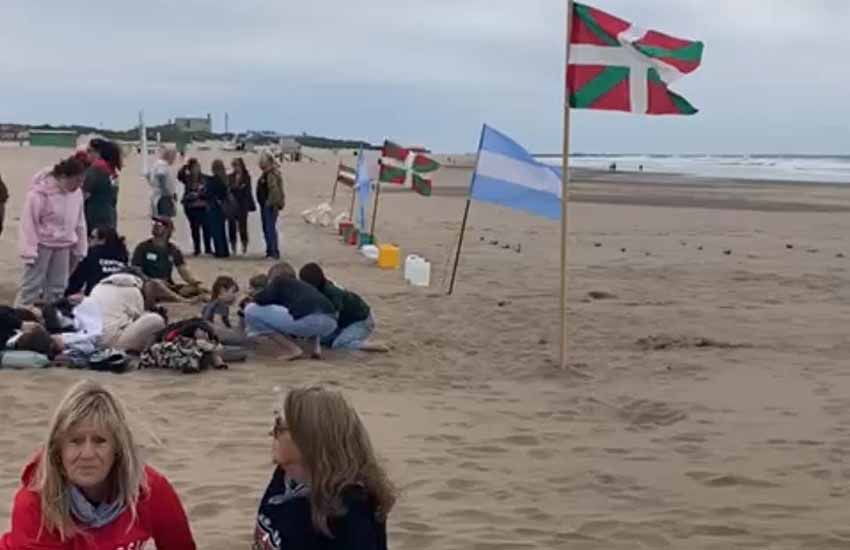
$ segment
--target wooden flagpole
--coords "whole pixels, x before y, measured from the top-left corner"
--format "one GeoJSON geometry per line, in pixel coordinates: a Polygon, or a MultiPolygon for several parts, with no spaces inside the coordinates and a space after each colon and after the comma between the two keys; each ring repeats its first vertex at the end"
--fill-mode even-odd
{"type": "Polygon", "coordinates": [[[568,288],[567,269],[568,205],[569,166],[570,136],[570,101],[566,75],[569,65],[570,42],[574,7],[574,0],[568,0],[567,5],[565,26],[566,32],[565,40],[564,117],[562,163],[562,196],[561,227],[561,281],[560,327],[561,331],[560,340],[560,365],[562,369],[567,368],[567,342],[568,336],[567,313],[567,292],[568,288]]]}
{"type": "Polygon", "coordinates": [[[335,201],[336,196],[339,183],[339,175],[340,169],[338,164],[337,174],[336,172],[336,174],[332,192],[332,196],[330,202],[331,205],[333,205],[335,201]]]}
{"type": "Polygon", "coordinates": [[[372,239],[375,240],[375,233],[376,221],[379,203],[381,186],[379,180],[376,184],[375,198],[373,206],[371,225],[370,231],[369,233],[372,239]]]}
{"type": "Polygon", "coordinates": [[[447,295],[452,295],[454,289],[458,267],[460,259],[471,202],[472,193],[479,162],[481,149],[483,142],[485,128],[482,126],[481,136],[479,142],[478,152],[476,156],[476,161],[470,184],[469,194],[466,203],[460,231],[457,249],[448,291],[447,295]]]}

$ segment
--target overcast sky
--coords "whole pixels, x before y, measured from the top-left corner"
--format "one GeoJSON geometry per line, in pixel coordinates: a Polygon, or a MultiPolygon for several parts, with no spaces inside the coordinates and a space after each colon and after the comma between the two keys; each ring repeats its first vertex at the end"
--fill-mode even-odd
{"type": "MultiPolygon", "coordinates": [[[[560,151],[563,95],[565,2],[556,0],[332,0],[178,0],[112,1],[106,13],[101,2],[3,0],[0,41],[0,122],[79,123],[126,129],[136,124],[137,110],[143,107],[151,124],[176,116],[213,114],[215,131],[223,130],[224,112],[230,113],[231,129],[262,129],[382,141],[386,136],[406,144],[422,144],[440,151],[473,151],[483,122],[514,136],[535,152],[560,151]]],[[[575,152],[753,152],[850,154],[850,32],[850,0],[597,0],[590,4],[647,28],[706,42],[703,67],[673,86],[702,112],[693,117],[647,117],[591,111],[575,112],[572,137],[575,152]]]]}

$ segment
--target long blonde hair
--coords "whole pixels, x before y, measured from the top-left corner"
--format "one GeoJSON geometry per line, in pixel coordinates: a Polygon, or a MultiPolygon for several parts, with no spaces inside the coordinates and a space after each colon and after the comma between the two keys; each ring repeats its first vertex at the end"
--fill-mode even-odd
{"type": "Polygon", "coordinates": [[[340,393],[320,387],[297,388],[289,392],[284,403],[285,422],[292,438],[302,455],[305,471],[309,478],[312,522],[316,529],[328,536],[332,536],[328,523],[329,518],[347,514],[342,499],[342,491],[353,486],[363,486],[376,507],[376,519],[385,522],[396,501],[395,488],[377,458],[367,431],[356,411],[340,393]]]}
{"type": "Polygon", "coordinates": [[[137,517],[137,503],[141,493],[147,486],[143,463],[129,427],[123,405],[108,389],[93,381],[83,380],[72,387],[60,403],[53,416],[36,474],[31,483],[31,489],[40,494],[42,516],[40,531],[58,532],[62,541],[78,533],[71,514],[68,480],[62,464],[62,445],[68,433],[82,422],[91,421],[97,426],[111,434],[115,447],[115,461],[108,478],[110,501],[121,501],[130,511],[134,523],[137,517]]]}

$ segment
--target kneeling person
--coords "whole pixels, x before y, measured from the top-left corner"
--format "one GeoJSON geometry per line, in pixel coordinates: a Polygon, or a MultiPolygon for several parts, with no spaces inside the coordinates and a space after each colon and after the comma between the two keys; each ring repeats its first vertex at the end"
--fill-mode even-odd
{"type": "Polygon", "coordinates": [[[337,329],[337,313],[332,303],[316,289],[308,284],[298,280],[292,267],[284,261],[270,268],[268,285],[255,295],[254,302],[245,308],[245,319],[249,337],[276,333],[293,337],[314,339],[314,356],[319,356],[321,352],[321,340],[330,337],[337,329]]]}
{"type": "Polygon", "coordinates": [[[185,302],[187,298],[202,295],[201,282],[195,278],[189,270],[182,253],[177,246],[170,242],[174,227],[172,221],[165,217],[153,217],[152,238],[141,243],[136,247],[132,259],[132,265],[139,268],[148,279],[153,293],[158,301],[185,302]],[[175,268],[187,285],[179,285],[174,282],[172,275],[175,268]]]}
{"type": "Polygon", "coordinates": [[[314,287],[332,302],[339,316],[337,330],[324,342],[330,344],[332,348],[361,349],[374,331],[375,323],[369,306],[358,294],[338,287],[331,282],[327,280],[320,266],[315,263],[309,263],[302,267],[299,274],[300,279],[314,287]]]}

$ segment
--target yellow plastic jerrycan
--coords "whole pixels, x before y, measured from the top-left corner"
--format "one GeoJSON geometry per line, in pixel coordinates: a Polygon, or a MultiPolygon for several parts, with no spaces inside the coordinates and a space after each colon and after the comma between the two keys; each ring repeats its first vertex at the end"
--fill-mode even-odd
{"type": "Polygon", "coordinates": [[[400,252],[398,246],[386,244],[382,244],[378,246],[379,251],[378,260],[378,266],[383,269],[398,269],[400,266],[400,252]]]}

